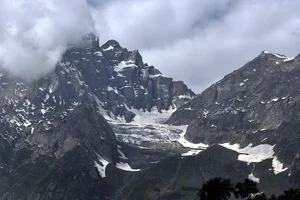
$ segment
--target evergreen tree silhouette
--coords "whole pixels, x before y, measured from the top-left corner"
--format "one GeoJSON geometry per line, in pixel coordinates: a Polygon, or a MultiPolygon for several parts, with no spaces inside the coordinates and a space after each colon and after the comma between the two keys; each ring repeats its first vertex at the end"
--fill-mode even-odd
{"type": "Polygon", "coordinates": [[[289,189],[284,191],[284,194],[279,196],[278,199],[279,200],[300,200],[300,189],[295,189],[291,188],[289,189]]]}
{"type": "Polygon", "coordinates": [[[233,187],[229,179],[225,179],[218,177],[219,178],[214,178],[204,182],[201,188],[197,194],[197,200],[226,200],[230,199],[232,192],[236,199],[259,200],[300,200],[300,189],[295,188],[291,188],[287,190],[285,190],[283,194],[278,197],[272,194],[269,198],[262,192],[258,194],[259,191],[257,187],[257,183],[249,179],[245,179],[244,182],[239,182],[233,187]]]}
{"type": "Polygon", "coordinates": [[[271,195],[268,199],[269,200],[277,200],[277,197],[275,195],[271,195]]]}
{"type": "Polygon", "coordinates": [[[234,194],[236,198],[239,198],[250,199],[251,195],[252,195],[259,192],[256,182],[253,181],[249,179],[245,179],[243,183],[237,183],[234,189],[234,194]]]}
{"type": "Polygon", "coordinates": [[[231,192],[235,191],[234,190],[233,186],[231,185],[230,180],[226,179],[223,179],[218,177],[218,178],[211,179],[204,183],[203,183],[202,187],[199,191],[197,195],[202,200],[228,200],[231,196],[231,192]]]}

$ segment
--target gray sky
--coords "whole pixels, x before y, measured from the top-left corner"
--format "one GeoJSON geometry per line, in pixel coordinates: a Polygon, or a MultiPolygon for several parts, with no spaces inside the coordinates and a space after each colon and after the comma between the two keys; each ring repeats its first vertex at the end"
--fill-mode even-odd
{"type": "Polygon", "coordinates": [[[0,0],[0,7],[5,11],[0,13],[0,29],[8,30],[0,33],[0,64],[10,69],[17,74],[23,74],[24,70],[29,71],[37,77],[45,71],[40,63],[49,71],[65,49],[67,44],[75,43],[84,34],[92,30],[98,33],[102,44],[109,39],[117,39],[122,46],[131,49],[139,49],[146,63],[153,65],[165,74],[177,79],[182,80],[195,91],[199,92],[260,54],[264,50],[280,53],[289,56],[294,56],[300,53],[300,0],[148,0],[88,0],[87,4],[85,0],[34,0],[30,1],[22,0],[0,0]],[[19,9],[25,7],[12,2],[22,2],[29,9],[19,9]],[[27,55],[38,50],[38,56],[27,55]],[[23,52],[21,55],[13,55],[12,52],[23,52]]]}

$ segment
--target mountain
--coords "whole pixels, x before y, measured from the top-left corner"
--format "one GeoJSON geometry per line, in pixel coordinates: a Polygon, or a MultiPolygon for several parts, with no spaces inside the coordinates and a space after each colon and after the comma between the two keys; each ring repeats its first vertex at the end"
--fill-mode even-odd
{"type": "Polygon", "coordinates": [[[275,177],[273,172],[265,168],[271,165],[271,161],[267,160],[263,162],[250,165],[244,162],[238,160],[238,153],[218,145],[213,145],[197,155],[184,157],[178,155],[167,158],[146,170],[144,170],[137,174],[117,193],[117,197],[114,199],[130,199],[134,200],[141,199],[179,200],[187,200],[194,199],[202,183],[212,178],[219,177],[227,178],[236,183],[242,181],[250,175],[248,174],[253,174],[253,167],[255,170],[255,175],[259,175],[261,177],[259,186],[262,190],[267,192],[276,193],[283,190],[289,186],[288,178],[288,174],[284,172],[275,177]]]}
{"type": "MultiPolygon", "coordinates": [[[[145,132],[139,123],[133,122],[140,115],[147,115],[152,116],[152,120],[162,117],[167,118],[172,111],[196,95],[181,81],[175,81],[171,78],[165,76],[155,68],[144,63],[138,51],[130,51],[120,46],[118,42],[111,40],[99,47],[99,39],[95,35],[91,34],[83,38],[78,46],[70,47],[65,53],[53,72],[46,76],[31,82],[15,77],[4,69],[0,69],[0,189],[0,199],[109,199],[125,180],[130,178],[132,173],[156,163],[174,152],[167,152],[163,149],[140,148],[136,145],[131,145],[137,140],[132,140],[127,144],[122,142],[131,136],[124,135],[117,140],[113,127],[127,133],[127,124],[131,124],[131,128],[136,127],[133,131],[145,132]]],[[[150,131],[156,129],[147,125],[150,131]]],[[[157,140],[164,140],[164,136],[157,140]]]]}
{"type": "MultiPolygon", "coordinates": [[[[249,163],[259,163],[268,159],[272,160],[271,170],[277,175],[284,172],[288,172],[290,186],[299,186],[298,170],[299,162],[298,156],[299,150],[299,104],[299,90],[300,82],[299,78],[300,70],[300,55],[293,58],[278,54],[264,51],[258,57],[251,61],[241,68],[226,76],[221,80],[214,84],[190,101],[177,109],[168,120],[167,123],[179,125],[182,124],[189,124],[185,135],[185,139],[193,143],[204,143],[208,145],[219,144],[225,147],[240,153],[239,159],[249,163]]],[[[254,175],[262,179],[257,174],[254,168],[254,175]]]]}
{"type": "Polygon", "coordinates": [[[36,200],[53,199],[173,199],[193,199],[204,180],[218,176],[229,178],[236,182],[248,178],[258,182],[261,190],[267,193],[280,193],[286,188],[299,185],[298,132],[298,93],[299,56],[292,58],[268,52],[264,52],[243,67],[226,76],[197,96],[181,81],[176,81],[162,74],[158,69],[143,62],[142,57],[138,51],[129,51],[113,39],[100,46],[98,38],[91,34],[82,39],[81,43],[68,49],[54,69],[49,75],[30,82],[16,77],[0,68],[0,199],[32,199],[36,200]]]}

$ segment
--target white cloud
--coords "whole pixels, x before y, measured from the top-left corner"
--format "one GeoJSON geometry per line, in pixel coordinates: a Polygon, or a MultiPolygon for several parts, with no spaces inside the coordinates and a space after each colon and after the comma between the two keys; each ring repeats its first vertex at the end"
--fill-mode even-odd
{"type": "Polygon", "coordinates": [[[66,50],[67,46],[78,43],[83,36],[94,30],[93,22],[88,5],[85,0],[46,0],[1,0],[0,3],[1,10],[0,17],[0,66],[10,71],[15,75],[20,76],[26,79],[30,79],[37,78],[48,73],[53,69],[55,65],[59,60],[62,53],[66,50]]]}
{"type": "Polygon", "coordinates": [[[207,1],[191,0],[184,1],[178,0],[147,0],[143,1],[131,0],[115,0],[108,3],[99,5],[98,9],[93,9],[93,16],[97,16],[102,19],[96,22],[98,31],[101,36],[101,42],[111,39],[116,39],[124,46],[131,49],[139,49],[147,63],[152,64],[167,75],[183,80],[197,92],[201,91],[211,84],[244,64],[260,54],[264,50],[295,56],[299,51],[300,29],[300,17],[298,13],[300,6],[300,0],[290,1],[271,0],[261,1],[205,0],[207,1]]]}
{"type": "Polygon", "coordinates": [[[300,6],[300,0],[289,1],[273,0],[260,1],[210,0],[162,0],[86,0],[30,0],[0,0],[0,29],[0,56],[0,65],[11,70],[14,74],[29,78],[38,77],[52,70],[67,45],[77,43],[82,36],[96,29],[102,44],[110,39],[116,39],[125,47],[129,49],[139,49],[146,63],[152,64],[165,74],[184,81],[195,91],[199,92],[222,77],[243,65],[258,55],[263,50],[294,56],[299,53],[300,31],[300,17],[298,13],[300,6]]]}

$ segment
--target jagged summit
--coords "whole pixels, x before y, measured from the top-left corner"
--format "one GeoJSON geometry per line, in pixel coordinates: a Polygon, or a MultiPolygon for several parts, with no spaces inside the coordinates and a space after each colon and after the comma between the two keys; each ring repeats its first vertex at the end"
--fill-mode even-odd
{"type": "Polygon", "coordinates": [[[108,50],[113,50],[113,48],[118,48],[116,49],[121,48],[122,48],[119,43],[118,41],[112,39],[110,40],[109,40],[101,46],[101,48],[107,51],[108,50]]]}
{"type": "Polygon", "coordinates": [[[117,116],[124,116],[127,121],[131,120],[125,107],[147,110],[150,111],[152,107],[156,106],[160,110],[167,110],[172,107],[181,105],[195,95],[192,91],[185,86],[183,82],[174,82],[172,78],[164,76],[156,69],[152,66],[144,64],[142,57],[137,50],[131,51],[121,47],[117,41],[110,40],[97,49],[94,48],[82,53],[80,49],[71,50],[67,52],[58,67],[64,70],[70,66],[68,60],[74,60],[73,65],[81,73],[83,80],[91,89],[104,105],[104,109],[117,116]]]}
{"type": "Polygon", "coordinates": [[[0,70],[0,199],[20,199],[29,197],[36,200],[41,199],[72,199],[76,198],[85,199],[104,199],[108,196],[112,195],[112,191],[120,181],[112,185],[115,180],[106,182],[105,177],[123,177],[123,173],[139,171],[141,167],[145,167],[164,158],[170,152],[156,154],[142,152],[135,155],[139,148],[130,146],[121,147],[124,141],[138,145],[144,142],[143,137],[150,138],[149,142],[157,143],[168,140],[171,147],[173,140],[172,134],[175,139],[180,137],[177,128],[170,133],[167,126],[163,127],[156,120],[166,119],[173,110],[196,96],[184,83],[165,76],[153,66],[146,65],[138,50],[130,51],[120,46],[117,41],[111,40],[100,46],[98,38],[93,34],[89,34],[76,46],[70,47],[64,54],[52,73],[36,81],[29,82],[9,76],[7,72],[0,70]],[[71,180],[79,181],[70,188],[62,184],[61,177],[69,184],[71,180]],[[129,159],[123,152],[125,147],[129,149],[130,154],[133,159],[129,159]],[[143,125],[137,122],[143,116],[148,116],[140,121],[143,125]],[[97,192],[91,192],[96,188],[101,189],[97,192]],[[85,183],[83,187],[79,187],[81,183],[85,183]],[[31,180],[24,183],[27,178],[31,180]],[[22,189],[18,190],[18,184],[22,189]],[[117,131],[118,135],[113,132],[117,131]]]}
{"type": "MultiPolygon", "coordinates": [[[[92,102],[97,105],[101,114],[108,120],[114,124],[116,120],[121,123],[131,122],[137,119],[144,113],[150,115],[154,111],[166,118],[165,113],[171,113],[176,108],[193,98],[195,95],[182,81],[175,81],[170,77],[165,76],[153,66],[149,66],[143,62],[142,57],[138,51],[130,51],[120,46],[118,42],[111,40],[100,47],[98,38],[93,33],[82,39],[91,43],[86,46],[79,45],[71,48],[63,55],[61,60],[51,74],[31,83],[9,77],[8,73],[1,71],[0,78],[0,118],[3,127],[7,127],[4,130],[9,132],[12,137],[18,137],[22,132],[35,133],[37,124],[44,131],[50,130],[55,127],[56,120],[51,120],[56,117],[62,120],[79,106],[88,102],[92,102]],[[114,47],[107,50],[110,46],[114,47]]],[[[120,140],[127,140],[128,130],[126,125],[121,131],[117,125],[118,132],[126,133],[125,138],[121,135],[117,137],[120,140]]],[[[160,137],[159,141],[164,139],[157,135],[162,132],[153,133],[153,137],[160,137]]],[[[140,137],[131,141],[133,142],[140,141],[140,137]]],[[[134,127],[130,129],[136,131],[134,127]]]]}
{"type": "Polygon", "coordinates": [[[261,56],[272,56],[274,59],[274,55],[276,58],[283,59],[283,62],[287,62],[292,60],[296,57],[288,57],[284,55],[276,53],[274,53],[267,51],[262,51],[261,56]]]}
{"type": "Polygon", "coordinates": [[[99,47],[99,38],[93,33],[91,33],[83,37],[82,38],[81,42],[77,45],[71,47],[89,48],[91,48],[98,49],[99,47]]]}
{"type": "Polygon", "coordinates": [[[175,81],[170,77],[164,75],[156,68],[143,62],[142,56],[137,50],[131,51],[122,47],[116,40],[110,40],[100,47],[98,38],[92,33],[83,39],[83,43],[68,49],[52,73],[32,83],[9,77],[5,71],[0,74],[0,199],[17,199],[28,198],[36,200],[45,199],[112,199],[131,198],[192,199],[201,181],[216,175],[241,180],[248,177],[258,182],[264,191],[273,193],[297,184],[300,146],[299,135],[300,63],[298,57],[291,58],[278,54],[264,52],[243,67],[226,76],[197,96],[181,81],[175,81]]]}

